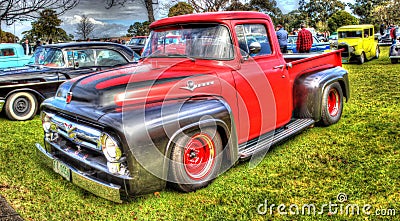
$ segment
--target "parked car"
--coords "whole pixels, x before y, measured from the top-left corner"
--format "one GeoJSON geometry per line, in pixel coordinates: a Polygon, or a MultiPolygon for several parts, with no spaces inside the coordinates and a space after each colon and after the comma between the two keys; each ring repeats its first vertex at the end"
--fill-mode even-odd
{"type": "Polygon", "coordinates": [[[141,54],[144,47],[147,39],[149,37],[145,36],[134,36],[136,37],[132,37],[128,43],[127,46],[132,49],[136,53],[140,55],[141,54]]]}
{"type": "Polygon", "coordinates": [[[256,12],[216,12],[184,15],[157,20],[150,25],[151,34],[142,55],[143,59],[137,66],[123,67],[93,74],[61,84],[55,97],[47,99],[41,106],[44,135],[44,146],[36,144],[39,162],[48,165],[63,177],[82,188],[107,199],[117,202],[126,197],[155,192],[165,188],[167,183],[184,192],[195,191],[208,185],[219,175],[236,163],[238,159],[261,158],[270,146],[290,137],[318,122],[325,127],[340,121],[344,103],[350,97],[348,74],[341,66],[340,52],[282,55],[271,18],[267,14],[256,12]],[[170,54],[164,38],[170,31],[185,39],[179,44],[186,49],[170,54]]]}
{"type": "Polygon", "coordinates": [[[362,65],[366,60],[379,57],[380,51],[378,44],[374,36],[374,25],[364,24],[366,25],[355,25],[343,26],[338,29],[338,49],[343,49],[342,54],[342,63],[357,62],[362,65]]]}
{"type": "MultiPolygon", "coordinates": [[[[378,44],[382,46],[388,46],[392,45],[393,40],[390,35],[390,33],[391,27],[390,27],[385,30],[385,34],[382,36],[378,37],[378,42],[379,42],[378,44]]],[[[396,27],[396,36],[400,36],[400,28],[398,27],[396,27]]]]}
{"type": "Polygon", "coordinates": [[[333,33],[333,34],[329,36],[329,42],[331,46],[331,48],[337,48],[338,46],[338,35],[337,33],[333,33]]]}
{"type": "Polygon", "coordinates": [[[395,44],[392,44],[389,51],[389,57],[391,61],[392,64],[397,64],[400,58],[400,37],[399,37],[395,44]]]}
{"type": "Polygon", "coordinates": [[[19,67],[26,65],[29,61],[31,57],[30,55],[25,55],[24,52],[23,48],[20,44],[10,43],[1,43],[0,46],[0,68],[4,68],[19,67]]]}
{"type": "MultiPolygon", "coordinates": [[[[310,52],[323,52],[330,49],[330,44],[329,42],[325,42],[318,40],[319,39],[315,36],[313,36],[313,43],[310,52]]],[[[296,50],[297,35],[289,35],[288,38],[288,45],[287,50],[288,48],[288,53],[298,53],[297,48],[296,50]]]]}
{"type": "Polygon", "coordinates": [[[140,58],[130,49],[122,45],[112,43],[100,42],[83,42],[79,43],[69,43],[46,45],[38,48],[35,52],[27,66],[0,70],[0,111],[4,110],[7,117],[12,120],[27,120],[33,118],[36,113],[40,103],[45,99],[54,95],[59,85],[63,82],[69,79],[97,71],[108,69],[131,63],[140,58]]]}

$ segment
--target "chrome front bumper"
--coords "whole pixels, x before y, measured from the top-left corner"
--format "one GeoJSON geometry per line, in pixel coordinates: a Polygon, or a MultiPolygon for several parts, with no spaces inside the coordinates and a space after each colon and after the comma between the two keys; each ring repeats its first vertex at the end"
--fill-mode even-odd
{"type": "MultiPolygon", "coordinates": [[[[70,169],[71,173],[71,177],[70,178],[71,182],[80,187],[96,195],[112,201],[120,203],[122,202],[120,194],[121,186],[114,184],[110,183],[106,183],[80,171],[70,165],[66,164],[66,166],[70,169]]],[[[38,151],[37,151],[40,158],[45,164],[51,168],[53,167],[53,162],[60,159],[55,158],[44,149],[40,144],[36,143],[36,147],[38,151]]]]}
{"type": "Polygon", "coordinates": [[[1,98],[0,103],[0,112],[1,112],[5,103],[5,100],[2,100],[1,98]]]}

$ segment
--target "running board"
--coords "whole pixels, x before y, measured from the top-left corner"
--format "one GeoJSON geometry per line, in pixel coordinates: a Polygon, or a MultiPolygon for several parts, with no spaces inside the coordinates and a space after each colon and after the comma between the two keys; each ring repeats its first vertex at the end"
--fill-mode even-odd
{"type": "Polygon", "coordinates": [[[314,124],[316,122],[312,119],[297,119],[292,121],[283,127],[278,129],[272,133],[268,133],[256,138],[249,141],[243,144],[239,145],[239,159],[246,159],[250,157],[258,152],[266,149],[268,150],[271,146],[280,142],[298,133],[314,124]]]}

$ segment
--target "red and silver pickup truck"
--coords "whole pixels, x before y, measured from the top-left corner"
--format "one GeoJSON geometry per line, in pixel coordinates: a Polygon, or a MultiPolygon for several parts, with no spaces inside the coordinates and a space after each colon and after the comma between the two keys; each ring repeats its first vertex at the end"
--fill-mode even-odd
{"type": "Polygon", "coordinates": [[[65,82],[59,88],[55,97],[45,100],[41,107],[41,115],[44,132],[44,146],[35,144],[43,161],[68,180],[97,195],[119,203],[122,198],[161,190],[168,184],[184,192],[194,191],[208,185],[212,180],[235,164],[240,159],[250,159],[251,163],[255,156],[263,156],[271,146],[315,124],[326,126],[338,122],[341,117],[344,101],[349,99],[349,84],[347,71],[342,68],[340,50],[322,54],[283,55],[280,51],[273,25],[269,16],[259,12],[218,12],[186,15],[162,19],[151,24],[151,33],[142,54],[143,58],[137,65],[121,67],[91,74],[65,82]],[[165,42],[168,36],[181,36],[179,45],[165,42]]]}

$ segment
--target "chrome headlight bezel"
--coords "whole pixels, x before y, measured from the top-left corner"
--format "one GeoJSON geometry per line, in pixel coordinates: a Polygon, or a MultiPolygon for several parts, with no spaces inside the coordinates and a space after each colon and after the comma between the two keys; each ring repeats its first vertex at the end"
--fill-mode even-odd
{"type": "Polygon", "coordinates": [[[98,145],[99,145],[99,149],[101,149],[108,162],[114,163],[115,162],[119,162],[119,161],[122,157],[122,151],[119,144],[115,138],[109,134],[107,133],[102,133],[98,145]]]}

